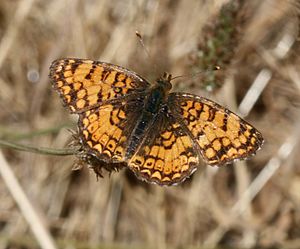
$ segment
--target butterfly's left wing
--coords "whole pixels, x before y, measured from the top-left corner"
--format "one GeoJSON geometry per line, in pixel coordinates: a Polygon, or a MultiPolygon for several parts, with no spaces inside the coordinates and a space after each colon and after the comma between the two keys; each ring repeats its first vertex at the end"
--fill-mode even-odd
{"type": "Polygon", "coordinates": [[[128,163],[129,168],[134,171],[137,176],[141,179],[151,183],[156,183],[160,185],[171,185],[179,183],[183,181],[193,173],[198,165],[200,156],[198,153],[194,143],[188,133],[170,112],[167,107],[158,113],[136,153],[132,156],[128,163]]]}
{"type": "Polygon", "coordinates": [[[225,108],[210,100],[192,94],[178,93],[171,93],[169,97],[168,103],[172,111],[177,117],[177,118],[182,120],[192,135],[193,139],[197,141],[200,151],[205,162],[210,165],[221,165],[232,162],[237,159],[242,159],[247,158],[254,154],[261,146],[263,142],[263,138],[260,132],[251,125],[237,115],[225,108]]]}
{"type": "Polygon", "coordinates": [[[119,102],[123,99],[139,95],[144,92],[149,88],[150,84],[140,76],[134,72],[123,67],[108,63],[83,59],[69,58],[55,60],[50,67],[50,78],[54,88],[60,95],[66,105],[72,113],[81,113],[103,105],[112,103],[116,101],[119,102]]]}
{"type": "Polygon", "coordinates": [[[104,104],[96,108],[80,113],[78,122],[80,142],[84,147],[86,152],[99,160],[109,163],[123,162],[127,160],[125,155],[128,145],[128,141],[143,109],[143,96],[140,98],[128,99],[117,102],[104,104]]]}

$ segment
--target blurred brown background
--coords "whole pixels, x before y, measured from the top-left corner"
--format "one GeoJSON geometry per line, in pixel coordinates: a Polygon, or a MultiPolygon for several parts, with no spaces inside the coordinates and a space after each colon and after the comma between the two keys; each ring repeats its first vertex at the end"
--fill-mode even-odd
{"type": "Polygon", "coordinates": [[[55,59],[63,57],[87,58],[114,63],[132,69],[151,81],[158,77],[161,72],[168,71],[175,76],[195,73],[219,65],[222,69],[216,72],[207,71],[195,77],[188,77],[175,80],[173,90],[191,92],[208,97],[238,113],[262,132],[266,141],[262,149],[252,159],[220,168],[201,165],[201,169],[181,185],[173,187],[161,187],[144,183],[138,180],[127,169],[98,180],[88,167],[72,172],[75,156],[52,156],[18,151],[5,147],[0,155],[0,249],[17,248],[211,248],[300,248],[300,186],[299,143],[300,127],[299,20],[300,2],[296,0],[217,0],[213,1],[197,0],[101,0],[14,0],[10,1],[0,0],[0,142],[8,141],[40,147],[65,148],[72,138],[68,129],[76,129],[76,115],[69,115],[58,96],[52,89],[48,77],[50,63],[55,59]],[[135,35],[136,29],[142,34],[151,58],[146,56],[135,35]],[[23,198],[22,191],[28,196],[28,202],[23,198]]]}

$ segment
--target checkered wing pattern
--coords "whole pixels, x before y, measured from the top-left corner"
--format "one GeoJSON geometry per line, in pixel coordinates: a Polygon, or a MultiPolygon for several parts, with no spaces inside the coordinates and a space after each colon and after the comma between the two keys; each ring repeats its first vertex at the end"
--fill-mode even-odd
{"type": "Polygon", "coordinates": [[[133,72],[119,66],[107,63],[89,60],[79,59],[60,59],[53,62],[50,68],[50,77],[54,87],[58,92],[66,105],[72,113],[78,113],[86,111],[101,105],[105,103],[109,103],[117,99],[124,98],[143,92],[151,85],[148,82],[133,72]]]}
{"type": "Polygon", "coordinates": [[[247,158],[255,153],[261,147],[263,140],[261,133],[248,123],[232,112],[212,101],[192,94],[176,93],[172,93],[169,97],[169,101],[172,112],[177,114],[177,117],[183,121],[189,130],[192,137],[198,144],[202,156],[207,164],[212,165],[221,165],[232,162],[237,159],[242,159],[247,158]]]}
{"type": "Polygon", "coordinates": [[[80,113],[78,123],[81,142],[89,153],[95,155],[100,160],[107,162],[123,162],[126,160],[125,156],[128,144],[128,139],[142,111],[143,105],[143,99],[140,95],[140,98],[136,98],[133,100],[125,100],[111,104],[105,104],[93,109],[80,113]]]}
{"type": "Polygon", "coordinates": [[[172,185],[181,182],[186,178],[191,175],[196,168],[199,162],[199,156],[191,138],[181,125],[170,112],[170,111],[164,108],[157,116],[153,122],[147,134],[136,153],[133,155],[128,164],[138,177],[149,182],[156,183],[160,185],[172,185]]]}

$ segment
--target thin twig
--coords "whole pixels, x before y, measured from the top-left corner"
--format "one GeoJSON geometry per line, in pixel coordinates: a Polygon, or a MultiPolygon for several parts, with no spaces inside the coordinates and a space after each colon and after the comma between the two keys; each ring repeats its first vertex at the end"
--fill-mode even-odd
{"type": "Polygon", "coordinates": [[[72,155],[76,154],[77,150],[75,149],[67,149],[69,148],[63,149],[57,149],[41,147],[36,147],[28,145],[23,145],[16,143],[3,140],[0,139],[0,147],[6,147],[11,148],[17,150],[23,151],[36,153],[40,154],[51,155],[61,156],[72,155]]]}
{"type": "Polygon", "coordinates": [[[0,135],[1,139],[10,140],[10,141],[14,140],[19,140],[32,138],[37,136],[41,136],[45,135],[58,133],[61,129],[66,128],[70,129],[75,127],[74,124],[75,123],[68,122],[54,127],[42,129],[31,131],[33,132],[20,133],[10,130],[0,126],[0,135]]]}

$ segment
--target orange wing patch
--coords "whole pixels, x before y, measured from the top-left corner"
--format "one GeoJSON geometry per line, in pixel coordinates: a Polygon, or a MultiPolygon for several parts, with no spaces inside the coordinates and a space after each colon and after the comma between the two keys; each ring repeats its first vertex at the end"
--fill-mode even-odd
{"type": "Polygon", "coordinates": [[[136,154],[132,156],[128,163],[129,167],[133,170],[138,177],[149,182],[153,182],[162,185],[172,185],[181,182],[195,170],[199,162],[199,157],[194,148],[193,140],[184,132],[179,124],[174,120],[163,121],[163,116],[161,121],[155,121],[151,130],[149,131],[148,136],[139,149],[136,154]]]}
{"type": "Polygon", "coordinates": [[[220,165],[231,162],[237,159],[247,158],[256,152],[261,146],[263,142],[263,138],[259,131],[235,114],[210,100],[195,95],[183,94],[172,94],[178,110],[188,128],[192,135],[199,145],[202,156],[207,163],[211,165],[220,165]]]}
{"type": "Polygon", "coordinates": [[[122,101],[124,102],[103,105],[97,108],[80,113],[79,124],[79,129],[81,141],[87,148],[90,153],[96,155],[98,159],[108,162],[121,162],[125,161],[125,155],[127,146],[128,138],[139,114],[139,109],[143,106],[139,103],[127,101],[122,101]],[[132,110],[138,111],[137,113],[132,110]]]}
{"type": "Polygon", "coordinates": [[[76,59],[61,59],[53,62],[50,68],[50,77],[52,80],[54,88],[58,91],[64,102],[69,108],[71,112],[76,113],[88,110],[115,99],[144,91],[149,85],[146,81],[134,73],[127,70],[121,67],[106,63],[88,60],[76,59]]]}

